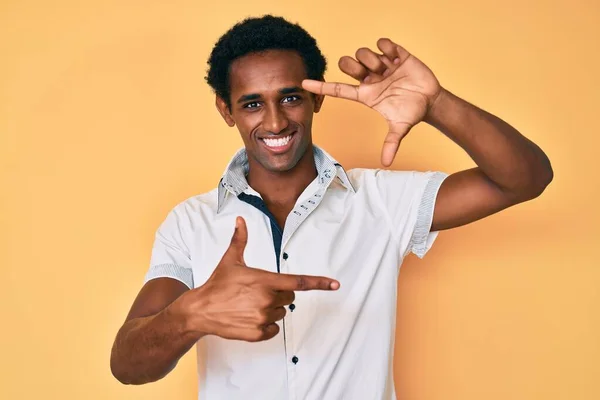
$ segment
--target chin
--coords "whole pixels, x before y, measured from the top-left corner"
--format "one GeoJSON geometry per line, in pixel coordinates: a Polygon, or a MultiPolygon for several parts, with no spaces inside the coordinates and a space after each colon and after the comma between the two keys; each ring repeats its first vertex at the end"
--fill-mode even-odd
{"type": "Polygon", "coordinates": [[[296,166],[297,163],[287,163],[283,164],[275,163],[277,164],[267,163],[267,164],[263,166],[268,170],[272,172],[286,172],[292,169],[296,166]]]}
{"type": "Polygon", "coordinates": [[[266,157],[262,159],[260,163],[265,170],[272,172],[286,172],[291,170],[296,167],[299,162],[302,158],[304,154],[299,154],[286,154],[285,156],[273,157],[266,157]]]}
{"type": "Polygon", "coordinates": [[[259,163],[264,170],[271,172],[286,172],[295,168],[305,155],[307,150],[309,147],[309,143],[301,143],[297,143],[287,152],[283,154],[277,155],[270,154],[257,148],[253,158],[259,163]]]}

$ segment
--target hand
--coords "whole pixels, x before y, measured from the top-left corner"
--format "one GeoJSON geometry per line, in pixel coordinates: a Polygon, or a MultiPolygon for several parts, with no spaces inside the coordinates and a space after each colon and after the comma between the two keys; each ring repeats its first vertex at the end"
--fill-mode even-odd
{"type": "Polygon", "coordinates": [[[213,334],[228,339],[251,341],[267,340],[277,335],[280,327],[275,323],[286,316],[285,306],[291,304],[295,298],[294,290],[337,290],[340,282],[324,277],[280,274],[249,267],[245,263],[243,255],[248,235],[244,218],[238,217],[236,221],[236,227],[229,247],[211,276],[203,286],[192,290],[182,295],[182,307],[187,310],[188,320],[187,325],[204,334],[213,334]]]}
{"type": "Polygon", "coordinates": [[[401,141],[412,127],[424,119],[432,107],[442,90],[440,85],[433,73],[427,66],[403,48],[390,40],[381,38],[376,44],[383,54],[379,54],[367,48],[357,50],[355,59],[345,56],[340,59],[339,66],[342,71],[360,82],[358,86],[340,83],[328,83],[312,80],[304,80],[302,84],[304,89],[316,94],[333,96],[360,102],[381,113],[388,120],[389,130],[384,142],[381,161],[384,166],[390,166],[396,154],[401,141]]]}

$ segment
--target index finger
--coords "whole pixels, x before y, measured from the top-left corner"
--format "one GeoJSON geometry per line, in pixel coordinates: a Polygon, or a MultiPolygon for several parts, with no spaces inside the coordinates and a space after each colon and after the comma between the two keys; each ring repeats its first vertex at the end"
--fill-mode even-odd
{"type": "Polygon", "coordinates": [[[320,290],[337,290],[340,286],[339,282],[330,278],[319,276],[300,275],[282,274],[275,274],[268,280],[267,285],[275,290],[286,291],[297,291],[320,290]]]}
{"type": "Polygon", "coordinates": [[[358,90],[358,86],[341,83],[332,83],[306,79],[302,83],[303,88],[308,91],[316,94],[342,98],[355,101],[359,101],[358,90]]]}

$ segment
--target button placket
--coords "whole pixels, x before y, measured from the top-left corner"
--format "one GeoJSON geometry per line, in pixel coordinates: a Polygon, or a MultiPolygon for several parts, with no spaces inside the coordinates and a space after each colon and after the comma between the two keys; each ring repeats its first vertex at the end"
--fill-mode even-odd
{"type": "MultiPolygon", "coordinates": [[[[287,252],[283,252],[282,255],[283,260],[285,260],[281,263],[284,264],[286,267],[286,271],[289,271],[289,268],[287,268],[287,263],[284,261],[287,261],[289,257],[288,253],[287,252]]],[[[288,308],[291,312],[292,311],[294,310],[296,306],[293,303],[288,306],[288,308]]]]}
{"type": "Polygon", "coordinates": [[[323,183],[314,195],[295,207],[290,214],[288,218],[289,224],[286,221],[286,226],[283,233],[282,244],[282,249],[284,248],[290,238],[300,225],[320,203],[327,188],[328,183],[333,179],[331,177],[328,181],[323,183]]]}
{"type": "MultiPolygon", "coordinates": [[[[281,254],[280,262],[282,271],[290,272],[288,264],[289,254],[284,251],[290,238],[300,225],[320,203],[327,188],[333,177],[330,175],[327,180],[320,177],[320,186],[315,194],[295,207],[289,215],[285,225],[281,245],[281,254]]],[[[289,399],[296,399],[296,370],[298,367],[299,358],[295,351],[297,351],[294,340],[293,317],[293,311],[296,307],[295,304],[290,304],[288,308],[290,312],[286,314],[284,319],[285,345],[285,351],[288,358],[287,368],[289,399]]]]}
{"type": "Polygon", "coordinates": [[[285,319],[285,325],[286,339],[285,343],[286,349],[286,357],[289,357],[286,362],[287,366],[288,388],[289,399],[296,399],[296,366],[293,360],[295,356],[297,361],[294,339],[292,323],[293,320],[292,313],[287,313],[285,319]]]}
{"type": "MultiPolygon", "coordinates": [[[[296,399],[296,379],[295,364],[292,360],[296,357],[295,359],[298,360],[295,354],[295,347],[293,333],[293,317],[291,312],[295,307],[294,303],[288,306],[289,311],[284,318],[283,325],[285,341],[284,343],[287,362],[288,395],[288,399],[296,399]]],[[[281,273],[290,273],[288,262],[289,254],[284,251],[284,247],[282,245],[280,256],[281,273]]]]}

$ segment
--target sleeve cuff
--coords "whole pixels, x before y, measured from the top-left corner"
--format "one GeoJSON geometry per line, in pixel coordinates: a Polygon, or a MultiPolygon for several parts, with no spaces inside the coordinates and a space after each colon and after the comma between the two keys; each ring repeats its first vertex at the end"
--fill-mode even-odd
{"type": "Polygon", "coordinates": [[[153,279],[160,278],[170,278],[178,280],[184,284],[190,289],[194,288],[193,276],[191,268],[185,268],[175,264],[158,264],[160,265],[155,265],[150,268],[145,277],[144,284],[153,279]]]}
{"type": "Polygon", "coordinates": [[[432,245],[437,236],[438,232],[430,232],[435,206],[437,195],[440,187],[443,182],[449,175],[441,172],[435,172],[430,178],[427,183],[419,206],[415,228],[408,249],[419,258],[423,258],[432,245]]]}

